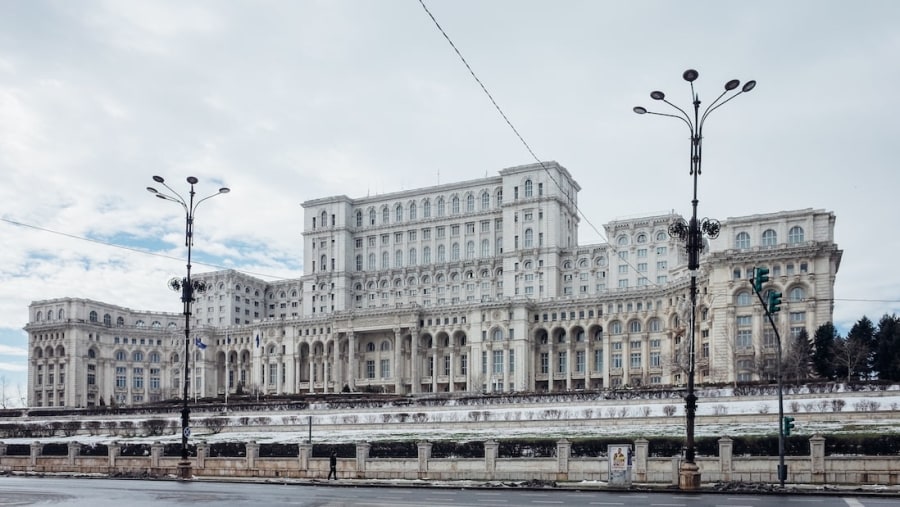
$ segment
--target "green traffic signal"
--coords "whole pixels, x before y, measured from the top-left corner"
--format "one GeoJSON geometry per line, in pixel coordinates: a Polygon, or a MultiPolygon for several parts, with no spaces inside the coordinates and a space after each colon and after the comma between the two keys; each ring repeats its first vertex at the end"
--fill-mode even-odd
{"type": "Polygon", "coordinates": [[[760,267],[754,267],[754,276],[753,283],[754,289],[757,293],[761,292],[764,284],[769,281],[769,275],[768,277],[769,270],[768,268],[760,267]]]}
{"type": "Polygon", "coordinates": [[[782,292],[772,291],[768,295],[768,313],[773,314],[780,311],[782,302],[782,292]]]}
{"type": "Polygon", "coordinates": [[[794,417],[788,416],[783,416],[783,434],[786,436],[790,436],[792,430],[795,426],[794,421],[794,417]]]}

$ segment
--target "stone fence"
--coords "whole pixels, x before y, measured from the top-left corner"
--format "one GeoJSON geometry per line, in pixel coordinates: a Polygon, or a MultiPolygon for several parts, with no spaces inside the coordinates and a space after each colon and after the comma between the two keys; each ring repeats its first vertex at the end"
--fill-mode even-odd
{"type": "MultiPolygon", "coordinates": [[[[557,440],[556,457],[540,458],[530,457],[498,458],[499,442],[484,441],[484,458],[431,458],[431,442],[418,442],[418,458],[370,458],[370,443],[356,443],[356,458],[338,458],[337,463],[338,477],[366,479],[480,480],[524,481],[531,480],[558,481],[608,481],[606,457],[571,457],[571,441],[557,440]]],[[[81,443],[70,442],[66,456],[43,455],[44,444],[37,442],[30,444],[29,455],[7,455],[7,444],[0,442],[0,472],[115,474],[160,476],[177,475],[180,457],[164,456],[162,443],[154,443],[146,456],[121,456],[118,443],[109,444],[107,457],[81,455],[81,443]]],[[[788,483],[823,484],[869,484],[900,485],[900,456],[825,456],[825,438],[813,435],[810,439],[810,456],[787,456],[788,483]]],[[[312,444],[300,443],[297,457],[260,457],[258,442],[246,443],[246,457],[208,457],[209,446],[204,442],[197,443],[197,455],[191,458],[193,475],[200,477],[326,478],[329,470],[329,457],[312,457],[312,444]]],[[[735,481],[777,483],[778,456],[734,457],[731,438],[718,439],[718,457],[697,457],[703,483],[735,481]]],[[[681,457],[663,458],[651,457],[647,439],[634,440],[633,482],[652,484],[677,484],[681,457]]]]}

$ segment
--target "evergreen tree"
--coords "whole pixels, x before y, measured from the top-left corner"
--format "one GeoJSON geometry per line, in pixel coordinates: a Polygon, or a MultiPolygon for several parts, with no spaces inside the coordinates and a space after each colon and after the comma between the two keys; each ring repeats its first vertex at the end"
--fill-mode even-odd
{"type": "Polygon", "coordinates": [[[893,381],[900,380],[900,318],[896,315],[889,315],[885,314],[878,323],[878,328],[875,334],[875,342],[872,366],[879,379],[893,381]]]}
{"type": "Polygon", "coordinates": [[[839,338],[837,330],[831,322],[827,322],[819,327],[816,331],[813,340],[814,348],[812,357],[814,370],[817,375],[825,379],[834,380],[836,376],[833,360],[834,345],[836,340],[839,338]]]}
{"type": "Polygon", "coordinates": [[[852,348],[856,357],[856,364],[852,365],[853,372],[857,378],[871,378],[873,371],[873,356],[876,349],[875,327],[872,321],[864,315],[850,330],[846,338],[847,342],[846,347],[852,348]]]}
{"type": "Polygon", "coordinates": [[[812,373],[813,355],[813,348],[808,333],[804,327],[790,343],[783,359],[783,372],[785,377],[799,383],[809,379],[812,373]]]}

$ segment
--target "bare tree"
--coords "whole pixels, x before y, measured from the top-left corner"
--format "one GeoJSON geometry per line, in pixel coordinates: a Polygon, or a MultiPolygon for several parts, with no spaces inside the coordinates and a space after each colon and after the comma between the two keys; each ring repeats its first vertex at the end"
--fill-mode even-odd
{"type": "Polygon", "coordinates": [[[865,373],[870,352],[868,344],[861,340],[847,338],[834,341],[833,354],[833,361],[835,365],[835,370],[844,374],[848,383],[853,379],[859,379],[861,375],[865,373]]]}
{"type": "Polygon", "coordinates": [[[27,397],[26,390],[21,383],[18,383],[16,387],[17,391],[17,396],[19,403],[19,407],[27,407],[27,397]]]}
{"type": "Polygon", "coordinates": [[[12,398],[8,395],[8,390],[9,384],[6,376],[0,376],[0,408],[4,409],[8,409],[12,398]]]}

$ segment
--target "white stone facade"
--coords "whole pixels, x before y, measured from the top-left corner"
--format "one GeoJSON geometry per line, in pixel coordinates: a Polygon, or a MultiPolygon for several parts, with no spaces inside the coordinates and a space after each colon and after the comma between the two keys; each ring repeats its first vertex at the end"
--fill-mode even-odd
{"type": "MultiPolygon", "coordinates": [[[[617,220],[604,225],[609,244],[578,245],[577,184],[565,168],[552,162],[503,169],[494,177],[356,199],[338,196],[304,202],[304,274],[300,279],[268,282],[230,270],[198,274],[211,288],[193,304],[192,339],[200,336],[207,349],[191,346],[192,394],[205,397],[252,391],[280,394],[372,389],[400,393],[480,391],[549,391],[683,383],[689,277],[682,243],[666,231],[677,214],[617,220]]],[[[770,288],[784,292],[784,303],[777,317],[783,340],[805,328],[809,334],[832,317],[834,283],[842,253],[834,242],[834,213],[807,209],[724,219],[720,236],[710,241],[698,272],[697,383],[754,380],[765,374],[760,364],[774,359],[773,336],[747,281],[756,265],[771,269],[770,288]]],[[[30,304],[29,404],[33,406],[82,406],[109,403],[132,404],[181,396],[184,348],[183,315],[135,311],[101,302],[63,298],[30,304]]]]}

